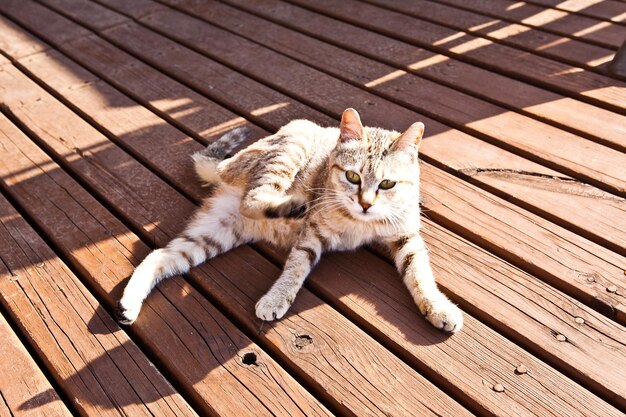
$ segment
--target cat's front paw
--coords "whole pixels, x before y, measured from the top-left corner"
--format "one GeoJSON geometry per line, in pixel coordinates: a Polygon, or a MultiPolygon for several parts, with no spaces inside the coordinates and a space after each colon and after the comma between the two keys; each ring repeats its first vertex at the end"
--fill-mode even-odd
{"type": "Polygon", "coordinates": [[[115,311],[115,317],[118,322],[123,325],[132,325],[136,320],[139,314],[142,305],[137,306],[133,306],[123,300],[118,301],[115,311]]]}
{"type": "Polygon", "coordinates": [[[447,332],[456,333],[463,327],[463,315],[461,310],[454,304],[446,298],[442,298],[435,300],[431,300],[423,302],[420,308],[426,319],[436,328],[447,332]]]}
{"type": "Polygon", "coordinates": [[[282,318],[289,308],[293,300],[291,300],[287,297],[269,292],[262,297],[257,303],[255,309],[257,318],[266,321],[276,320],[282,318]]]}
{"type": "Polygon", "coordinates": [[[294,195],[289,198],[285,201],[281,203],[267,209],[265,213],[268,218],[299,218],[303,217],[306,213],[308,208],[306,199],[299,196],[294,195]]]}

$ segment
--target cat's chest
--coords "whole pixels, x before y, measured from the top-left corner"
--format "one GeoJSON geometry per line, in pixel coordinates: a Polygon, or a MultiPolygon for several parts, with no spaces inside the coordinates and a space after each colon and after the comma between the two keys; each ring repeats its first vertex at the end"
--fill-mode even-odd
{"type": "Polygon", "coordinates": [[[352,250],[371,242],[376,239],[377,235],[376,231],[369,225],[352,225],[349,227],[342,228],[334,227],[329,227],[324,231],[331,250],[352,250]]]}

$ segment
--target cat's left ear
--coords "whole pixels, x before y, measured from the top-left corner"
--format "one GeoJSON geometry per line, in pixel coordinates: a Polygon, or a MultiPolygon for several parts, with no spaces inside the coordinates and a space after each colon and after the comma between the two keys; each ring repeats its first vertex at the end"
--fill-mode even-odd
{"type": "Polygon", "coordinates": [[[391,148],[395,151],[402,151],[409,152],[417,159],[417,152],[423,136],[425,125],[421,122],[416,122],[409,127],[405,132],[403,132],[395,142],[391,148]]]}

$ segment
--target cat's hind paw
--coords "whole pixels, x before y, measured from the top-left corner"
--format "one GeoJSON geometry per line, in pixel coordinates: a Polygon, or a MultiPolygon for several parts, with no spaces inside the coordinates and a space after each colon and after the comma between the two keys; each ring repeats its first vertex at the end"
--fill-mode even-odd
{"type": "Polygon", "coordinates": [[[282,318],[288,310],[293,301],[284,296],[267,293],[257,302],[255,309],[257,318],[266,321],[273,321],[282,318]]]}
{"type": "Polygon", "coordinates": [[[129,308],[124,305],[121,300],[118,302],[114,312],[116,320],[123,325],[132,325],[136,320],[140,312],[141,306],[134,308],[129,308]]]}
{"type": "Polygon", "coordinates": [[[447,332],[454,333],[458,332],[463,326],[463,315],[461,310],[454,304],[446,298],[432,302],[427,302],[422,311],[426,319],[436,328],[447,332]]]}

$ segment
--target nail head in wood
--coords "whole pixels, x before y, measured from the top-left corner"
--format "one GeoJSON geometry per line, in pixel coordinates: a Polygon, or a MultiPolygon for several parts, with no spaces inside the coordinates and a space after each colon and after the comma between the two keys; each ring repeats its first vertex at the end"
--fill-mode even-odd
{"type": "Polygon", "coordinates": [[[585,320],[581,317],[576,317],[575,320],[576,323],[580,324],[584,324],[585,322],[585,320]]]}
{"type": "Polygon", "coordinates": [[[567,339],[564,335],[560,334],[559,333],[556,337],[556,338],[558,341],[563,342],[567,340],[567,339]]]}
{"type": "Polygon", "coordinates": [[[521,375],[522,374],[526,374],[528,370],[527,369],[525,365],[521,364],[517,366],[515,370],[516,373],[521,375]]]}
{"type": "Polygon", "coordinates": [[[493,390],[497,392],[504,392],[505,390],[504,386],[502,384],[498,383],[493,386],[493,390]]]}
{"type": "Polygon", "coordinates": [[[617,287],[614,285],[610,285],[612,286],[607,287],[607,291],[611,293],[616,293],[617,291],[617,287]]]}

